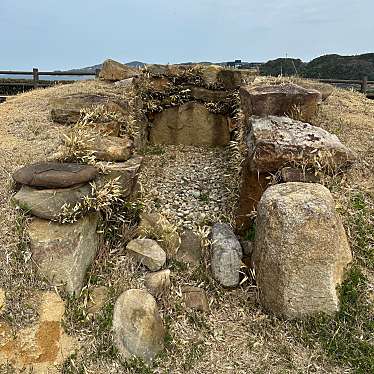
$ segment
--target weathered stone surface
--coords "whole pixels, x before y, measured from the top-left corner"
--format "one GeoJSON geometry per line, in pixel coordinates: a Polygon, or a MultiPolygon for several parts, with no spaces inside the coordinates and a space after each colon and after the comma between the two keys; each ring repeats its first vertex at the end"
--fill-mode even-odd
{"type": "Polygon", "coordinates": [[[236,287],[239,283],[239,275],[242,253],[242,249],[240,244],[232,230],[228,224],[216,223],[212,229],[212,252],[211,265],[214,278],[225,287],[236,287]]]}
{"type": "Polygon", "coordinates": [[[167,253],[168,258],[174,258],[177,254],[179,246],[180,248],[181,239],[175,227],[168,221],[166,217],[159,213],[147,213],[145,212],[140,215],[140,222],[138,227],[138,231],[139,235],[146,237],[148,236],[156,238],[159,244],[164,248],[167,253]]]}
{"type": "Polygon", "coordinates": [[[28,211],[34,216],[49,220],[59,220],[64,206],[68,206],[72,207],[83,200],[86,197],[92,195],[92,189],[90,185],[80,185],[68,188],[58,189],[39,189],[23,185],[13,198],[13,199],[20,207],[28,211]]]}
{"type": "Polygon", "coordinates": [[[101,310],[102,308],[109,298],[109,290],[107,287],[103,286],[98,286],[100,287],[95,287],[89,294],[89,299],[87,303],[87,312],[91,314],[94,314],[101,310]]]}
{"type": "Polygon", "coordinates": [[[73,94],[57,98],[51,98],[49,103],[51,110],[52,121],[62,124],[75,124],[80,119],[82,110],[89,112],[100,106],[104,111],[117,113],[122,116],[126,115],[128,111],[128,104],[120,99],[109,96],[90,94],[73,94]]]}
{"type": "Polygon", "coordinates": [[[88,182],[94,179],[97,174],[97,170],[95,167],[73,163],[66,163],[44,162],[29,165],[17,170],[13,175],[13,179],[17,182],[25,185],[48,188],[64,188],[88,182]]]}
{"type": "Polygon", "coordinates": [[[254,246],[254,242],[252,241],[247,240],[243,240],[242,242],[241,240],[241,244],[243,252],[243,256],[250,257],[251,257],[253,252],[254,246]]]}
{"type": "Polygon", "coordinates": [[[88,267],[92,262],[96,254],[98,247],[98,235],[96,232],[98,221],[98,217],[97,213],[93,213],[72,224],[59,224],[40,219],[33,219],[28,228],[28,232],[30,239],[30,246],[32,253],[32,257],[41,275],[46,277],[54,285],[66,284],[66,292],[79,294],[82,287],[86,271],[88,267]]]}
{"type": "Polygon", "coordinates": [[[318,106],[321,101],[321,96],[320,92],[312,89],[306,89],[294,84],[280,84],[282,85],[260,86],[255,87],[247,86],[240,87],[240,92],[241,104],[244,114],[247,119],[252,115],[259,116],[264,116],[271,115],[278,116],[289,115],[291,116],[296,113],[298,117],[302,116],[303,120],[308,121],[317,113],[318,106]]]}
{"type": "Polygon", "coordinates": [[[118,137],[120,133],[121,126],[121,122],[113,120],[114,121],[110,121],[94,122],[89,124],[90,128],[94,131],[103,135],[104,136],[111,136],[118,137]]]}
{"type": "Polygon", "coordinates": [[[56,294],[52,292],[43,292],[37,299],[39,319],[36,323],[19,330],[15,330],[3,321],[0,321],[0,367],[9,363],[15,368],[17,373],[56,374],[62,372],[57,368],[71,355],[78,350],[79,344],[77,340],[67,335],[62,326],[62,319],[64,314],[65,308],[63,300],[56,294]]]}
{"type": "Polygon", "coordinates": [[[154,144],[173,144],[196,145],[213,145],[220,146],[227,145],[230,140],[230,136],[227,118],[222,115],[209,112],[203,104],[193,102],[189,102],[178,107],[169,108],[160,113],[156,114],[150,133],[150,141],[154,144]]]}
{"type": "Polygon", "coordinates": [[[181,243],[177,255],[177,260],[185,262],[191,265],[199,265],[201,260],[202,254],[201,239],[191,230],[185,230],[181,235],[181,243]]]}
{"type": "Polygon", "coordinates": [[[143,157],[139,156],[136,156],[124,162],[108,163],[110,162],[97,162],[96,165],[103,173],[97,178],[96,182],[99,187],[112,180],[116,179],[119,184],[122,188],[124,197],[133,196],[137,191],[137,186],[138,176],[142,163],[143,157]]]}
{"type": "Polygon", "coordinates": [[[279,315],[292,318],[304,316],[320,312],[332,313],[338,310],[339,304],[336,288],[342,281],[345,267],[352,260],[352,256],[343,226],[339,217],[335,210],[335,205],[329,190],[320,184],[300,183],[295,183],[280,184],[270,187],[264,193],[258,206],[256,229],[255,247],[253,257],[256,273],[256,279],[260,292],[260,299],[265,308],[279,315]]]}
{"type": "Polygon", "coordinates": [[[129,159],[132,155],[134,150],[134,146],[132,141],[127,137],[121,137],[123,138],[109,136],[103,137],[98,135],[93,141],[86,144],[85,147],[85,151],[90,152],[99,160],[106,161],[125,161],[129,159]]]}
{"type": "Polygon", "coordinates": [[[160,270],[166,261],[166,254],[164,250],[159,246],[157,242],[151,239],[135,239],[130,241],[127,245],[127,253],[131,255],[136,261],[148,267],[151,271],[155,271],[160,270]]]}
{"type": "Polygon", "coordinates": [[[113,321],[114,338],[116,346],[125,359],[134,356],[141,358],[149,363],[163,348],[164,342],[165,330],[157,306],[155,299],[146,290],[132,289],[123,293],[117,300],[114,308],[113,321]]]}
{"type": "Polygon", "coordinates": [[[135,81],[135,78],[131,77],[133,78],[128,78],[115,82],[115,86],[126,88],[133,86],[135,81]]]}
{"type": "Polygon", "coordinates": [[[103,64],[99,75],[99,79],[109,81],[119,81],[130,78],[140,75],[139,69],[133,68],[126,65],[110,59],[107,59],[103,64]]]}
{"type": "Polygon", "coordinates": [[[354,155],[351,150],[342,144],[336,136],[318,127],[286,117],[280,117],[270,116],[265,118],[253,117],[250,121],[250,131],[247,137],[248,154],[250,161],[250,169],[262,172],[270,172],[275,171],[290,163],[300,163],[305,166],[315,166],[316,160],[320,165],[332,170],[343,167],[351,163],[354,159],[354,155]]]}
{"type": "Polygon", "coordinates": [[[205,290],[202,289],[198,287],[188,286],[186,286],[182,288],[182,292],[185,304],[187,309],[200,310],[198,311],[207,312],[209,311],[209,305],[205,290]]]}
{"type": "Polygon", "coordinates": [[[149,73],[153,75],[169,75],[170,73],[169,69],[169,65],[153,64],[149,64],[144,67],[145,72],[149,73]]]}
{"type": "Polygon", "coordinates": [[[162,270],[154,273],[150,273],[146,274],[145,279],[145,286],[150,293],[154,296],[158,296],[168,291],[170,287],[170,271],[171,270],[167,269],[166,270],[162,270]]]}
{"type": "Polygon", "coordinates": [[[319,180],[318,176],[310,172],[294,167],[285,167],[280,170],[280,175],[283,182],[302,182],[315,183],[319,182],[319,180]]]}

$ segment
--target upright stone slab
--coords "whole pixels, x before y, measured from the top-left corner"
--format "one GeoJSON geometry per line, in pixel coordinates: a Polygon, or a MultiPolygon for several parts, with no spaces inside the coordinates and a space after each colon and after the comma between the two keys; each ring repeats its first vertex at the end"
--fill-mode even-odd
{"type": "Polygon", "coordinates": [[[235,235],[228,224],[216,223],[212,229],[212,246],[211,250],[212,252],[211,263],[213,275],[216,280],[225,287],[236,287],[239,283],[239,275],[242,253],[242,249],[240,244],[235,235]]]}
{"type": "Polygon", "coordinates": [[[335,210],[335,205],[331,194],[328,189],[319,184],[292,182],[269,187],[264,193],[258,206],[258,212],[256,224],[256,233],[254,253],[252,258],[255,266],[257,284],[259,289],[261,302],[266,309],[278,315],[290,318],[307,316],[318,312],[333,313],[339,309],[339,303],[336,288],[342,282],[345,268],[351,261],[352,257],[344,229],[339,216],[335,210]]]}
{"type": "Polygon", "coordinates": [[[257,86],[244,86],[240,87],[240,92],[241,106],[245,116],[248,120],[251,115],[261,116],[276,115],[274,116],[292,115],[296,114],[300,116],[306,121],[310,120],[317,112],[318,106],[322,99],[321,92],[309,88],[307,89],[294,84],[279,84],[281,85],[257,86]]]}
{"type": "Polygon", "coordinates": [[[147,291],[138,289],[131,289],[122,293],[117,300],[114,307],[113,321],[114,339],[116,345],[119,351],[126,360],[134,356],[149,362],[163,349],[164,343],[165,330],[157,306],[155,299],[147,291]]]}
{"type": "Polygon", "coordinates": [[[220,114],[211,113],[203,104],[190,102],[177,107],[170,108],[156,114],[150,133],[150,141],[154,144],[172,144],[195,145],[204,145],[223,146],[228,144],[230,140],[229,126],[227,118],[220,114]]]}
{"type": "Polygon", "coordinates": [[[72,224],[59,224],[37,218],[33,219],[28,228],[32,257],[41,275],[46,277],[51,283],[57,285],[66,284],[66,290],[71,294],[75,293],[78,294],[83,286],[86,270],[92,262],[96,254],[99,242],[98,235],[96,231],[98,222],[98,213],[93,213],[72,224]]]}

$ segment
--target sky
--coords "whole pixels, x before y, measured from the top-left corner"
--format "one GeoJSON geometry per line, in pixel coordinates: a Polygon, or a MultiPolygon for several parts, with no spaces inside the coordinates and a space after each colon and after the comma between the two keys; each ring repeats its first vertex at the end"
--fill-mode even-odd
{"type": "Polygon", "coordinates": [[[0,0],[0,69],[21,70],[35,68],[52,70],[77,68],[95,65],[109,58],[124,62],[136,60],[151,63],[173,63],[207,61],[217,62],[238,59],[251,62],[260,62],[279,57],[295,57],[307,61],[324,54],[335,53],[346,55],[374,52],[374,0],[190,0],[186,1],[166,0],[0,0]]]}

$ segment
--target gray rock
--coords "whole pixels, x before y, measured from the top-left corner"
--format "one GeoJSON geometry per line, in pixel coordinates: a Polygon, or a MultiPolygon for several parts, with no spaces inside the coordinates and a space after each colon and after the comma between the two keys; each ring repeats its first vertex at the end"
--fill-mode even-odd
{"type": "Polygon", "coordinates": [[[39,189],[23,185],[13,198],[13,199],[20,207],[28,211],[33,215],[44,219],[57,221],[60,219],[63,208],[64,205],[72,207],[83,201],[84,198],[92,195],[92,189],[90,185],[79,185],[74,187],[59,189],[39,189]]]}
{"type": "Polygon", "coordinates": [[[253,252],[254,246],[254,242],[248,240],[244,240],[240,242],[243,250],[243,255],[247,257],[251,257],[251,256],[253,252]]]}
{"type": "Polygon", "coordinates": [[[170,271],[169,269],[165,269],[157,272],[151,273],[146,274],[145,279],[145,286],[150,293],[154,296],[158,296],[168,291],[170,287],[170,271]]]}
{"type": "Polygon", "coordinates": [[[157,242],[151,239],[135,239],[130,241],[127,245],[127,253],[133,257],[136,261],[148,267],[151,271],[155,271],[160,270],[166,261],[166,254],[164,250],[159,246],[157,242]]]}
{"type": "Polygon", "coordinates": [[[28,228],[28,234],[30,238],[30,246],[33,259],[40,274],[45,277],[54,285],[66,284],[66,290],[71,294],[78,294],[83,286],[86,270],[93,261],[97,251],[99,242],[98,235],[96,231],[98,222],[98,214],[94,213],[82,218],[73,224],[60,224],[36,218],[32,220],[28,228]]]}
{"type": "Polygon", "coordinates": [[[201,241],[199,237],[191,230],[185,230],[181,235],[181,243],[177,255],[177,260],[182,261],[188,263],[192,265],[199,265],[201,260],[202,254],[201,241]]]}
{"type": "Polygon", "coordinates": [[[260,292],[260,300],[264,307],[276,314],[290,318],[301,317],[321,312],[334,313],[339,309],[339,303],[336,288],[342,282],[346,265],[351,262],[352,257],[344,229],[339,216],[335,210],[335,203],[328,189],[319,184],[293,182],[275,185],[268,188],[263,195],[258,206],[258,212],[256,224],[256,233],[254,253],[252,258],[255,266],[257,284],[260,292]]]}
{"type": "Polygon", "coordinates": [[[239,283],[239,273],[241,264],[242,250],[239,242],[228,224],[216,223],[212,229],[212,256],[211,263],[213,275],[216,280],[226,287],[236,287],[239,283]]]}
{"type": "Polygon", "coordinates": [[[26,166],[19,169],[13,174],[13,179],[18,183],[31,186],[47,188],[65,188],[88,182],[94,179],[98,172],[96,168],[91,166],[72,163],[43,162],[26,166]]]}
{"type": "Polygon", "coordinates": [[[130,358],[134,356],[142,359],[150,363],[158,353],[162,351],[164,344],[165,330],[157,306],[155,299],[147,291],[138,289],[132,289],[122,293],[115,303],[113,317],[113,321],[114,341],[121,355],[126,359],[130,358]]]}

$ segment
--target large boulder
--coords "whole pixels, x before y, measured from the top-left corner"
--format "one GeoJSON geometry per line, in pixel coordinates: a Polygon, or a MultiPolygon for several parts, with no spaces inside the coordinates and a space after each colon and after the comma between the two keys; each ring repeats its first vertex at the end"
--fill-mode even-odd
{"type": "Polygon", "coordinates": [[[332,171],[350,164],[354,159],[354,155],[351,150],[341,143],[336,135],[334,135],[318,127],[286,117],[280,117],[270,116],[265,118],[257,117],[252,117],[249,123],[250,130],[246,140],[251,169],[260,172],[273,172],[288,164],[300,163],[304,166],[314,166],[319,165],[327,169],[332,171]]]}
{"type": "Polygon", "coordinates": [[[130,78],[140,75],[140,71],[138,69],[130,67],[126,65],[110,59],[107,59],[103,64],[99,75],[99,79],[107,81],[119,81],[130,78]]]}
{"type": "Polygon", "coordinates": [[[99,187],[110,181],[116,180],[121,187],[123,191],[123,196],[125,197],[132,196],[136,195],[137,191],[138,181],[138,177],[142,162],[143,158],[144,157],[139,156],[131,158],[127,161],[123,162],[118,162],[114,163],[110,162],[97,162],[96,167],[100,169],[102,172],[96,181],[99,187]]]}
{"type": "Polygon", "coordinates": [[[133,239],[128,243],[126,248],[128,254],[141,264],[145,265],[146,267],[152,271],[160,270],[166,261],[166,254],[164,250],[157,244],[157,242],[151,239],[133,239]]]}
{"type": "Polygon", "coordinates": [[[217,223],[213,226],[212,231],[211,265],[214,278],[222,285],[225,287],[236,287],[239,283],[239,273],[241,264],[242,250],[241,246],[234,233],[228,224],[217,223]]]}
{"type": "Polygon", "coordinates": [[[58,221],[61,217],[64,207],[73,207],[77,204],[82,202],[86,197],[92,195],[92,189],[90,185],[87,184],[70,187],[71,188],[53,189],[39,189],[23,185],[13,198],[13,199],[20,207],[37,217],[45,219],[58,221]]]}
{"type": "Polygon", "coordinates": [[[126,116],[128,112],[128,104],[124,101],[116,97],[94,94],[72,94],[67,96],[52,98],[50,99],[49,104],[51,111],[51,116],[53,121],[62,124],[76,124],[81,117],[82,112],[90,112],[99,107],[101,108],[103,112],[109,112],[116,113],[120,116],[126,116]]]}
{"type": "Polygon", "coordinates": [[[138,289],[131,289],[121,294],[114,305],[113,321],[114,341],[121,355],[126,359],[131,358],[134,356],[142,359],[148,362],[152,361],[157,354],[162,351],[164,344],[165,331],[162,320],[159,313],[155,299],[147,291],[138,289]]]}
{"type": "Polygon", "coordinates": [[[317,112],[319,104],[322,98],[319,91],[312,89],[307,89],[294,84],[279,84],[281,85],[259,86],[244,86],[239,89],[242,109],[247,120],[251,115],[260,116],[265,116],[270,115],[279,116],[288,115],[292,117],[296,115],[306,121],[310,120],[317,112]]]}
{"type": "Polygon", "coordinates": [[[223,146],[228,144],[230,140],[229,125],[226,117],[220,114],[211,113],[203,104],[190,102],[177,107],[170,108],[156,114],[150,132],[150,141],[154,144],[173,144],[196,145],[204,145],[223,146]]]}
{"type": "Polygon", "coordinates": [[[56,285],[65,284],[67,292],[71,294],[79,294],[83,285],[86,271],[94,259],[98,248],[99,242],[97,231],[97,226],[99,217],[97,213],[92,213],[72,224],[60,224],[36,218],[32,220],[28,228],[28,234],[30,238],[30,246],[33,259],[40,274],[48,279],[52,284],[56,285]]]}
{"type": "Polygon", "coordinates": [[[19,183],[31,186],[47,188],[65,188],[88,182],[94,179],[98,172],[96,168],[88,165],[84,165],[73,163],[44,162],[26,166],[16,171],[13,175],[13,179],[18,183],[19,183]]]}
{"type": "Polygon", "coordinates": [[[336,288],[342,282],[345,268],[352,258],[345,232],[339,216],[335,210],[334,200],[328,189],[319,184],[295,182],[276,185],[268,188],[263,195],[258,206],[256,228],[255,244],[253,258],[256,274],[256,279],[260,294],[260,299],[264,307],[276,314],[287,317],[300,317],[320,312],[332,313],[338,310],[339,304],[336,288]]]}
{"type": "Polygon", "coordinates": [[[125,161],[129,159],[132,155],[134,151],[134,145],[132,141],[128,136],[124,137],[102,136],[98,136],[94,138],[89,140],[84,146],[84,151],[93,155],[97,160],[108,161],[125,161]]]}

